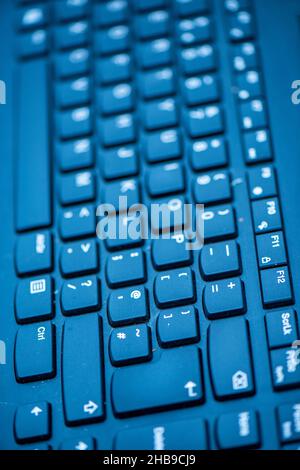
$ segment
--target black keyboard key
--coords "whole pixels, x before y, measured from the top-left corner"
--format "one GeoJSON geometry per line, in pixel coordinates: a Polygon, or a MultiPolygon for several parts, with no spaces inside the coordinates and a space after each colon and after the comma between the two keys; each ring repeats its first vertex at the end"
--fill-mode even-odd
{"type": "Polygon", "coordinates": [[[97,83],[108,84],[129,80],[131,76],[131,58],[128,54],[122,53],[124,54],[119,54],[108,57],[102,58],[99,60],[97,59],[95,63],[95,79],[97,83]]]}
{"type": "Polygon", "coordinates": [[[53,262],[53,240],[50,232],[38,232],[36,233],[25,234],[18,237],[16,248],[16,267],[19,275],[48,272],[52,270],[53,262]]]}
{"type": "Polygon", "coordinates": [[[162,36],[167,35],[170,29],[170,20],[168,11],[164,10],[157,10],[152,12],[142,15],[135,17],[135,29],[136,35],[140,40],[150,39],[162,36]]]}
{"type": "Polygon", "coordinates": [[[18,11],[17,20],[17,28],[25,30],[36,29],[44,26],[48,24],[49,18],[49,7],[46,5],[31,5],[23,8],[18,11]]]}
{"type": "Polygon", "coordinates": [[[241,274],[241,267],[240,250],[238,244],[234,241],[230,241],[226,242],[221,242],[209,245],[204,245],[201,250],[199,259],[200,263],[200,269],[202,276],[205,280],[213,280],[231,276],[235,276],[241,274]]]}
{"type": "Polygon", "coordinates": [[[245,159],[247,164],[258,163],[267,161],[271,161],[273,158],[270,138],[269,131],[265,130],[260,130],[256,131],[250,131],[244,134],[243,141],[244,139],[245,159]]]}
{"type": "Polygon", "coordinates": [[[60,446],[59,445],[59,450],[68,451],[84,451],[95,450],[96,446],[95,439],[91,437],[87,436],[82,438],[77,439],[75,438],[64,440],[60,446]]]}
{"type": "Polygon", "coordinates": [[[183,17],[187,16],[191,16],[199,14],[201,14],[208,11],[209,9],[209,1],[207,0],[176,0],[175,3],[175,8],[178,15],[183,17]]]}
{"type": "Polygon", "coordinates": [[[144,105],[143,114],[143,119],[144,127],[148,130],[156,130],[161,128],[174,126],[177,125],[178,119],[176,101],[172,98],[168,98],[164,100],[153,101],[144,105]]]}
{"type": "Polygon", "coordinates": [[[199,175],[194,182],[194,196],[196,203],[207,205],[225,202],[230,201],[232,197],[231,185],[230,176],[227,171],[212,172],[214,173],[203,174],[199,175]]]}
{"type": "Polygon", "coordinates": [[[184,172],[182,166],[177,163],[169,163],[162,165],[158,165],[149,169],[146,179],[148,192],[151,197],[156,197],[179,193],[184,191],[185,187],[185,183],[184,172]]]}
{"type": "Polygon", "coordinates": [[[162,347],[166,348],[199,342],[199,322],[198,313],[194,307],[188,307],[186,308],[181,308],[171,309],[160,312],[157,318],[157,334],[159,343],[162,347]]]}
{"type": "Polygon", "coordinates": [[[127,146],[125,147],[120,147],[116,149],[106,150],[100,151],[100,158],[102,173],[105,179],[109,180],[133,176],[138,173],[138,154],[134,146],[127,146]]]}
{"type": "Polygon", "coordinates": [[[226,279],[213,284],[207,284],[203,292],[203,304],[205,312],[209,319],[213,319],[241,314],[246,311],[246,303],[244,285],[240,279],[226,279]]]}
{"type": "Polygon", "coordinates": [[[26,323],[39,320],[51,319],[54,313],[53,298],[53,282],[50,276],[46,276],[42,278],[20,280],[16,290],[15,303],[15,310],[17,321],[20,323],[26,323]]]}
{"type": "Polygon", "coordinates": [[[153,41],[143,43],[137,46],[137,56],[138,62],[142,68],[149,69],[168,65],[172,62],[173,58],[173,52],[171,42],[168,38],[161,38],[153,41]]]}
{"type": "Polygon", "coordinates": [[[74,173],[62,176],[61,175],[60,182],[60,201],[62,205],[67,205],[89,201],[93,200],[96,195],[95,181],[94,174],[89,171],[84,171],[86,172],[74,173]]]}
{"type": "Polygon", "coordinates": [[[268,234],[258,235],[256,238],[257,249],[259,266],[261,269],[269,267],[274,267],[279,265],[283,265],[287,264],[287,257],[284,238],[283,232],[273,232],[268,234]]]}
{"type": "Polygon", "coordinates": [[[279,206],[279,202],[277,198],[263,199],[265,200],[256,201],[252,203],[252,210],[254,225],[254,229],[256,234],[278,230],[282,230],[282,223],[280,210],[279,206]]]}
{"type": "Polygon", "coordinates": [[[64,414],[67,425],[95,422],[104,418],[104,388],[103,365],[102,340],[102,323],[97,314],[91,314],[67,319],[64,323],[62,345],[62,376],[63,398],[64,414]]]}
{"type": "Polygon", "coordinates": [[[119,366],[143,362],[150,360],[152,355],[151,346],[151,336],[149,327],[145,324],[137,325],[114,329],[110,335],[109,346],[110,359],[113,365],[119,366]]]}
{"type": "Polygon", "coordinates": [[[96,232],[96,228],[95,211],[93,206],[88,205],[86,206],[78,206],[62,211],[60,219],[60,230],[61,236],[64,240],[85,237],[94,236],[96,232]]]}
{"type": "Polygon", "coordinates": [[[293,309],[286,309],[281,311],[271,312],[267,313],[265,317],[266,326],[269,348],[271,349],[291,346],[294,342],[298,340],[299,336],[298,329],[298,325],[296,313],[293,309]]]}
{"type": "Polygon", "coordinates": [[[260,446],[260,433],[258,417],[257,413],[252,410],[246,410],[240,412],[230,413],[222,415],[217,419],[216,426],[216,437],[219,449],[256,448],[260,446]]]}
{"type": "Polygon", "coordinates": [[[45,59],[21,64],[18,71],[18,87],[19,91],[18,102],[18,125],[17,129],[18,139],[17,182],[17,202],[16,225],[18,231],[50,226],[52,220],[49,141],[48,131],[49,127],[48,116],[48,67],[45,59]],[[30,123],[29,129],[24,123],[30,123]]]}
{"type": "Polygon", "coordinates": [[[63,21],[68,21],[77,19],[86,16],[89,12],[89,8],[90,4],[89,0],[77,0],[73,1],[67,0],[61,0],[55,3],[55,16],[58,20],[63,21]]]}
{"type": "Polygon", "coordinates": [[[160,238],[152,241],[152,260],[155,268],[159,270],[173,268],[181,266],[186,266],[192,263],[193,256],[191,250],[187,249],[187,241],[183,233],[175,233],[168,239],[160,238]]]}
{"type": "Polygon", "coordinates": [[[288,268],[283,266],[284,267],[263,270],[260,274],[261,278],[261,287],[262,291],[263,303],[265,308],[270,308],[279,306],[284,305],[290,305],[294,301],[292,287],[288,268]]]}
{"type": "Polygon", "coordinates": [[[236,45],[232,48],[233,53],[232,55],[233,69],[237,72],[243,72],[247,70],[256,69],[258,65],[258,56],[257,49],[255,44],[251,42],[243,42],[243,43],[236,45]]]}
{"type": "Polygon", "coordinates": [[[194,273],[188,268],[186,269],[179,269],[167,272],[156,276],[154,286],[154,294],[156,303],[160,307],[170,307],[178,305],[193,303],[196,299],[196,294],[194,282],[194,273]]]}
{"type": "Polygon", "coordinates": [[[60,168],[63,171],[67,171],[85,168],[93,166],[94,160],[93,149],[91,140],[87,138],[81,139],[70,142],[60,142],[57,146],[57,157],[60,168]]]}
{"type": "Polygon", "coordinates": [[[267,119],[265,105],[264,101],[257,99],[253,99],[255,100],[244,102],[239,105],[239,109],[241,121],[241,125],[242,129],[246,130],[257,129],[267,126],[267,119]]]}
{"type": "Polygon", "coordinates": [[[134,118],[132,114],[124,114],[105,119],[100,121],[98,128],[101,140],[103,145],[108,147],[113,146],[128,144],[134,142],[136,138],[136,130],[134,118]]]}
{"type": "Polygon", "coordinates": [[[149,133],[145,134],[142,141],[142,146],[146,157],[149,163],[153,163],[173,159],[177,159],[181,157],[182,147],[182,141],[180,132],[176,129],[169,129],[161,132],[157,132],[149,133]]]}
{"type": "Polygon", "coordinates": [[[125,22],[127,21],[129,12],[128,9],[128,2],[123,0],[112,0],[107,2],[98,4],[94,6],[93,14],[94,24],[102,27],[114,25],[125,22]]]}
{"type": "Polygon", "coordinates": [[[126,429],[119,432],[116,437],[115,446],[116,450],[204,450],[207,449],[207,432],[205,422],[201,419],[189,419],[182,421],[170,422],[156,426],[150,426],[126,429]]]}
{"type": "Polygon", "coordinates": [[[43,401],[17,407],[14,423],[14,429],[16,440],[20,443],[39,441],[49,439],[51,435],[51,409],[49,403],[43,401]]]}
{"type": "Polygon", "coordinates": [[[108,317],[112,326],[118,326],[147,321],[149,316],[148,297],[147,292],[144,287],[140,287],[136,288],[129,288],[111,292],[108,302],[108,317]]]}
{"type": "Polygon", "coordinates": [[[63,247],[60,254],[60,266],[62,274],[66,277],[70,277],[78,275],[96,272],[99,268],[99,257],[98,248],[97,244],[95,240],[86,240],[84,241],[71,243],[63,247]]]}
{"type": "Polygon", "coordinates": [[[221,133],[224,131],[223,114],[221,108],[217,105],[210,105],[205,107],[195,108],[185,112],[185,117],[184,115],[186,129],[191,137],[193,138],[205,136],[213,134],[221,133]]]}
{"type": "Polygon", "coordinates": [[[136,250],[138,251],[124,252],[119,254],[108,256],[106,264],[106,275],[107,281],[110,287],[118,287],[140,283],[144,282],[146,279],[146,270],[144,256],[143,252],[140,250],[136,250]]]}
{"type": "Polygon", "coordinates": [[[178,22],[176,34],[180,42],[183,46],[190,46],[199,43],[208,41],[212,39],[212,27],[210,18],[206,16],[200,16],[198,17],[185,19],[178,22]]]}
{"type": "Polygon", "coordinates": [[[248,178],[250,197],[253,200],[275,196],[276,196],[277,192],[277,187],[275,169],[271,166],[261,166],[263,167],[251,168],[248,172],[248,178]]]}
{"type": "Polygon", "coordinates": [[[204,230],[206,242],[228,239],[229,238],[234,238],[237,234],[235,215],[234,209],[230,206],[224,205],[222,206],[215,206],[211,208],[205,209],[202,215],[204,222],[204,230]]]}
{"type": "Polygon", "coordinates": [[[32,325],[25,325],[19,328],[16,338],[15,347],[15,353],[14,357],[15,363],[15,371],[17,382],[29,382],[48,379],[54,377],[56,372],[55,327],[49,322],[45,322],[32,325]]]}
{"type": "Polygon", "coordinates": [[[227,165],[228,161],[226,144],[224,138],[217,136],[219,137],[208,138],[210,139],[200,140],[194,141],[191,145],[190,150],[190,154],[191,162],[192,166],[195,171],[201,171],[218,167],[222,167],[227,165]]]}
{"type": "Polygon", "coordinates": [[[217,80],[215,75],[205,75],[203,76],[189,77],[184,80],[182,84],[182,93],[187,106],[191,106],[209,103],[210,102],[219,101],[219,89],[217,80]]]}
{"type": "Polygon", "coordinates": [[[69,23],[65,25],[57,27],[54,31],[54,40],[56,48],[61,49],[68,49],[84,46],[88,43],[89,39],[89,31],[90,27],[88,21],[79,21],[75,23],[69,23]]]}
{"type": "Polygon", "coordinates": [[[47,30],[41,29],[29,33],[23,34],[18,38],[17,49],[18,47],[18,53],[19,57],[24,58],[31,58],[41,56],[47,54],[49,50],[49,36],[47,30]]]}
{"type": "Polygon", "coordinates": [[[89,107],[83,107],[68,111],[63,111],[57,114],[57,132],[58,136],[62,139],[71,139],[90,135],[92,131],[92,121],[90,109],[89,107]]]}
{"type": "Polygon", "coordinates": [[[206,44],[196,47],[183,49],[180,53],[179,58],[182,69],[185,74],[190,75],[198,74],[207,72],[213,70],[217,67],[217,62],[216,53],[214,47],[210,44],[206,44]]]}
{"type": "Polygon", "coordinates": [[[233,14],[229,16],[229,37],[232,42],[242,42],[253,39],[255,35],[255,31],[254,22],[252,15],[249,11],[240,11],[239,13],[233,14]]]}
{"type": "Polygon", "coordinates": [[[56,74],[57,78],[67,78],[71,77],[75,75],[84,75],[88,73],[90,69],[90,53],[89,49],[83,48],[79,48],[68,52],[61,53],[56,55],[55,60],[55,64],[56,74]]]}
{"type": "Polygon", "coordinates": [[[159,360],[150,364],[142,364],[133,366],[129,368],[121,368],[115,371],[112,381],[112,398],[114,410],[118,416],[147,413],[156,410],[174,408],[181,408],[185,406],[198,405],[203,399],[203,393],[201,366],[199,351],[195,346],[190,348],[176,349],[165,351],[161,356],[159,360]]]}
{"type": "Polygon", "coordinates": [[[134,104],[134,92],[131,85],[127,83],[120,83],[112,87],[108,87],[102,88],[98,91],[98,105],[100,110],[102,114],[107,115],[118,114],[132,111],[134,104]]]}
{"type": "Polygon", "coordinates": [[[289,348],[275,349],[270,352],[272,380],[274,389],[279,391],[282,390],[300,387],[300,371],[299,350],[297,346],[290,346],[289,348]]]}
{"type": "Polygon", "coordinates": [[[101,307],[101,303],[100,284],[98,280],[94,275],[88,278],[79,278],[64,282],[61,291],[61,307],[64,315],[75,315],[99,310],[101,307]]]}
{"type": "Polygon", "coordinates": [[[293,404],[288,404],[280,405],[277,409],[277,418],[279,430],[280,440],[283,443],[287,443],[296,441],[300,441],[300,427],[299,423],[300,417],[300,403],[295,403],[293,404]]]}
{"type": "Polygon", "coordinates": [[[139,79],[139,85],[142,96],[146,99],[150,99],[162,97],[170,95],[175,93],[175,86],[174,73],[172,68],[164,68],[159,70],[151,71],[140,74],[139,79]]]}
{"type": "Polygon", "coordinates": [[[98,31],[95,34],[95,52],[104,55],[108,55],[117,53],[124,52],[129,48],[130,42],[130,35],[128,26],[124,25],[118,25],[106,30],[98,31]]]}
{"type": "Polygon", "coordinates": [[[65,108],[77,106],[83,106],[87,104],[91,101],[91,85],[89,77],[81,77],[71,81],[64,81],[57,84],[56,89],[56,102],[58,107],[65,108]]]}
{"type": "Polygon", "coordinates": [[[251,358],[251,351],[249,343],[249,336],[248,325],[243,318],[228,318],[211,323],[209,330],[208,348],[210,369],[212,383],[215,395],[217,399],[222,399],[237,398],[254,393],[254,383],[251,358]],[[222,342],[222,347],[219,346],[220,337],[222,342]]]}

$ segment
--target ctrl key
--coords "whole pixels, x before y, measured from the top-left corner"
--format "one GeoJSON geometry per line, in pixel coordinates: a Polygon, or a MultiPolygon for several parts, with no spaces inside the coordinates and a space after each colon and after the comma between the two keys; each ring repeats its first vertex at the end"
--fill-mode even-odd
{"type": "Polygon", "coordinates": [[[49,322],[42,323],[23,326],[18,330],[15,345],[15,372],[17,381],[22,382],[28,382],[50,378],[54,377],[56,369],[55,366],[55,327],[49,322]]]}
{"type": "Polygon", "coordinates": [[[28,404],[17,408],[15,416],[14,427],[15,437],[18,443],[24,443],[45,440],[49,438],[51,434],[51,422],[50,415],[51,409],[49,403],[45,402],[37,402],[39,403],[28,404]]]}

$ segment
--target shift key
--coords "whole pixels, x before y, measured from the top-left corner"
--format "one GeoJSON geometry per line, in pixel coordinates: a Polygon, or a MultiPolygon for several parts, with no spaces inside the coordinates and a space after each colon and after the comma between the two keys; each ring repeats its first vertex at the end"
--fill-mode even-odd
{"type": "Polygon", "coordinates": [[[51,195],[50,190],[51,186],[50,175],[49,113],[48,104],[48,66],[46,60],[41,59],[35,61],[25,62],[20,65],[18,70],[17,135],[17,188],[16,227],[19,232],[49,226],[51,222],[51,195]]]}

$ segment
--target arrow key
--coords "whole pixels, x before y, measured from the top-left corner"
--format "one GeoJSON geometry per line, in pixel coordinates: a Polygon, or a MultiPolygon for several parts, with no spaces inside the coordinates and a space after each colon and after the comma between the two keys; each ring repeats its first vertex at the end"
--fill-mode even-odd
{"type": "Polygon", "coordinates": [[[82,451],[95,450],[95,439],[90,437],[83,437],[85,438],[80,439],[82,438],[76,439],[77,438],[68,439],[62,442],[63,443],[59,446],[59,450],[69,450],[82,451]]]}
{"type": "Polygon", "coordinates": [[[49,403],[45,402],[36,403],[25,405],[18,408],[15,415],[14,427],[15,437],[17,441],[21,443],[38,441],[50,438],[51,434],[51,409],[49,403]]]}

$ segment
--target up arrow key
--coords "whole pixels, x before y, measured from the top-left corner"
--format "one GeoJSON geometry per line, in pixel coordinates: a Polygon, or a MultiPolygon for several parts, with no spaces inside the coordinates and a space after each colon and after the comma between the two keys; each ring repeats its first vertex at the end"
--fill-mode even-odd
{"type": "Polygon", "coordinates": [[[194,388],[197,387],[197,384],[191,381],[188,381],[184,386],[185,389],[187,389],[189,398],[190,397],[195,397],[197,396],[197,392],[194,391],[194,388]]]}
{"type": "Polygon", "coordinates": [[[35,416],[39,416],[39,414],[43,412],[43,410],[37,406],[36,406],[31,410],[31,414],[34,414],[35,416]]]}
{"type": "Polygon", "coordinates": [[[89,402],[85,404],[84,403],[83,409],[85,413],[93,414],[96,410],[98,407],[98,405],[92,401],[90,399],[89,402]]]}

